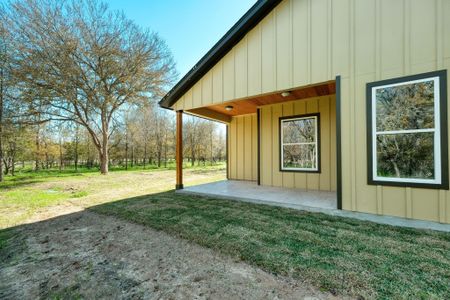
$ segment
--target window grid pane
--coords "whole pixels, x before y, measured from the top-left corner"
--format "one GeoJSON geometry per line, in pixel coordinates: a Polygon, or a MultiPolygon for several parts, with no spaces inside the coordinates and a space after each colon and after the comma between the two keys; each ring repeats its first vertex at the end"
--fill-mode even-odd
{"type": "Polygon", "coordinates": [[[438,77],[372,88],[372,106],[373,178],[377,180],[407,182],[440,182],[440,170],[438,166],[440,159],[440,140],[438,124],[440,119],[439,114],[439,90],[438,77]]]}
{"type": "Polygon", "coordinates": [[[281,154],[282,164],[281,168],[284,170],[299,170],[310,171],[318,170],[318,160],[317,149],[318,141],[317,130],[318,132],[317,116],[312,117],[296,118],[281,121],[281,154]]]}

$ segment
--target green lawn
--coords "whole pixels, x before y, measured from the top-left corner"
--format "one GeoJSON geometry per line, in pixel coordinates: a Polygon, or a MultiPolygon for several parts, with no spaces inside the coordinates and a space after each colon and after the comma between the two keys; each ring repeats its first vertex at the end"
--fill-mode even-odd
{"type": "Polygon", "coordinates": [[[315,213],[302,212],[290,209],[178,194],[171,191],[152,195],[137,197],[101,205],[91,208],[95,212],[112,215],[173,234],[260,267],[272,273],[285,275],[308,281],[320,288],[338,295],[360,296],[365,298],[394,299],[450,299],[450,234],[437,232],[400,228],[315,213]]]}
{"type": "MultiPolygon", "coordinates": [[[[7,176],[4,182],[0,182],[0,229],[22,224],[27,221],[41,211],[60,205],[76,205],[84,207],[135,196],[154,193],[173,189],[175,177],[171,164],[169,167],[160,169],[136,167],[127,171],[120,169],[112,169],[109,175],[101,175],[96,169],[80,169],[76,172],[72,169],[66,169],[61,172],[57,169],[36,171],[28,170],[17,172],[15,176],[7,176]]],[[[186,164],[185,174],[188,185],[202,183],[207,181],[224,179],[224,171],[226,166],[223,162],[215,165],[199,166],[190,167],[186,164]]]]}
{"type": "MultiPolygon", "coordinates": [[[[148,170],[114,171],[106,176],[86,171],[75,173],[68,169],[61,174],[57,171],[39,172],[24,172],[14,177],[7,177],[6,182],[0,184],[0,262],[4,259],[10,261],[22,245],[20,236],[16,235],[15,226],[28,222],[35,222],[51,217],[53,212],[61,213],[60,208],[80,207],[132,221],[175,235],[262,268],[271,273],[285,275],[310,282],[321,289],[339,295],[361,296],[365,298],[424,299],[450,299],[450,234],[428,231],[400,228],[314,213],[309,213],[283,208],[179,194],[169,191],[174,187],[174,170],[148,170]]],[[[188,169],[185,173],[185,184],[189,185],[224,179],[224,164],[210,167],[188,169]]]]}

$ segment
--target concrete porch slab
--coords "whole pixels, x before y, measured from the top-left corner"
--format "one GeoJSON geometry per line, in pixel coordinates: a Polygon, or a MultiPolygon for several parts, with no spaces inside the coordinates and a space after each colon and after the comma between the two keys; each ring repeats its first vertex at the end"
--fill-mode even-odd
{"type": "Polygon", "coordinates": [[[262,186],[258,186],[256,182],[246,181],[225,180],[216,182],[188,187],[177,192],[211,196],[230,199],[241,200],[249,202],[260,203],[300,209],[306,209],[304,207],[324,209],[336,209],[337,205],[336,192],[310,191],[296,189],[262,186]]]}
{"type": "Polygon", "coordinates": [[[337,209],[337,198],[335,192],[310,191],[264,186],[258,186],[255,182],[245,181],[225,180],[216,182],[187,187],[185,189],[176,191],[180,193],[198,195],[249,202],[258,204],[262,204],[278,206],[313,212],[323,213],[335,216],[352,218],[360,220],[395,226],[450,232],[450,224],[445,224],[429,221],[416,220],[397,217],[377,215],[373,214],[340,210],[337,209]]]}

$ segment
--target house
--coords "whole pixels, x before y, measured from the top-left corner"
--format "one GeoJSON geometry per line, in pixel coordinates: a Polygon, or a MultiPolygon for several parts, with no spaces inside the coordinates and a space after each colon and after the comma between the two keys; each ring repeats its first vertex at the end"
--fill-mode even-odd
{"type": "Polygon", "coordinates": [[[186,113],[227,123],[228,179],[255,181],[258,185],[335,192],[338,209],[445,223],[450,223],[450,213],[448,133],[448,71],[450,65],[450,1],[446,0],[259,0],[160,102],[160,106],[177,111],[178,157],[177,188],[182,188],[181,150],[182,114],[186,113]]]}

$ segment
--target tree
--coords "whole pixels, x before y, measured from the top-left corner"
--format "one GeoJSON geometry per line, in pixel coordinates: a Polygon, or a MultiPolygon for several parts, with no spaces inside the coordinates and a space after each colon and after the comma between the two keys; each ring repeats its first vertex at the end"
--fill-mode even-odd
{"type": "Polygon", "coordinates": [[[0,182],[4,181],[3,180],[3,160],[4,162],[3,153],[3,131],[5,119],[4,116],[4,107],[6,100],[6,91],[8,86],[9,64],[10,61],[7,49],[7,37],[6,26],[4,16],[4,10],[2,6],[0,6],[0,182]]]}
{"type": "Polygon", "coordinates": [[[123,13],[110,11],[105,3],[94,0],[85,0],[72,2],[52,0],[18,0],[10,3],[7,13],[7,22],[12,34],[14,43],[15,75],[22,85],[23,92],[31,90],[39,95],[40,105],[36,105],[36,97],[32,97],[26,102],[33,114],[40,113],[47,120],[72,121],[86,128],[99,155],[101,174],[108,174],[109,150],[109,140],[119,117],[120,109],[125,106],[142,105],[164,94],[164,89],[175,79],[174,63],[169,50],[157,34],[144,31],[125,17],[123,13]]]}

